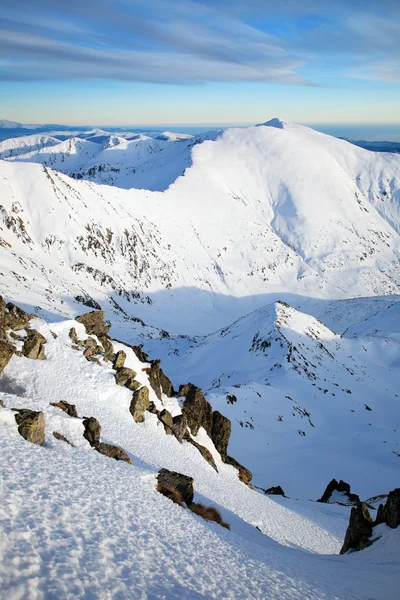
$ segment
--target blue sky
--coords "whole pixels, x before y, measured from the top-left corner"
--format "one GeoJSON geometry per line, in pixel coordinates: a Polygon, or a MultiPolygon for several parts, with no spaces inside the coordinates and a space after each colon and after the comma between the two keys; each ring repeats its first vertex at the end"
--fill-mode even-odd
{"type": "Polygon", "coordinates": [[[0,0],[0,117],[27,123],[60,122],[67,124],[138,125],[163,124],[209,125],[242,124],[264,121],[274,116],[291,121],[306,123],[400,123],[400,0],[334,0],[330,2],[313,0],[213,0],[0,0]]]}

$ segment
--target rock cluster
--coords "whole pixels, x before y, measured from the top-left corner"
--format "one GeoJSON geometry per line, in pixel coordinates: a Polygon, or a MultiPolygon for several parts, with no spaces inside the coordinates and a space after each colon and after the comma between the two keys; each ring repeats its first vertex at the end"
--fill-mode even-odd
{"type": "Polygon", "coordinates": [[[333,501],[341,504],[350,505],[360,505],[360,499],[358,495],[351,492],[350,485],[343,480],[337,481],[336,479],[332,479],[327,486],[321,498],[317,500],[317,502],[328,503],[332,501],[332,497],[335,493],[339,494],[335,497],[341,500],[334,499],[333,501]]]}

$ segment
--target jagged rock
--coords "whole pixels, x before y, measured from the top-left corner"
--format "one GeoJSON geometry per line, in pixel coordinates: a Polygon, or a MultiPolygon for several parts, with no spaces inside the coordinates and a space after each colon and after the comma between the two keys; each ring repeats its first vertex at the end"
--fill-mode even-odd
{"type": "Polygon", "coordinates": [[[155,405],[156,404],[152,401],[150,401],[149,406],[147,409],[148,412],[159,415],[159,412],[155,405]]]}
{"type": "Polygon", "coordinates": [[[397,488],[389,492],[386,503],[385,505],[380,504],[378,508],[375,524],[385,523],[385,524],[394,529],[400,526],[400,488],[397,488]]]}
{"type": "Polygon", "coordinates": [[[263,490],[265,495],[279,495],[285,497],[285,494],[281,486],[274,486],[263,490]]]}
{"type": "Polygon", "coordinates": [[[113,369],[117,370],[123,367],[126,359],[126,354],[122,349],[115,354],[115,357],[113,363],[113,369]]]}
{"type": "Polygon", "coordinates": [[[247,485],[249,484],[252,478],[252,472],[248,469],[242,465],[234,458],[227,455],[227,456],[223,458],[223,462],[234,467],[238,470],[238,476],[240,480],[247,485]]]}
{"type": "Polygon", "coordinates": [[[97,345],[96,339],[89,337],[86,339],[81,341],[80,344],[85,348],[95,348],[97,345]]]}
{"type": "Polygon", "coordinates": [[[178,440],[181,443],[187,430],[187,421],[185,415],[181,414],[174,417],[173,418],[173,424],[172,426],[173,432],[175,436],[178,440]]]}
{"type": "Polygon", "coordinates": [[[115,376],[115,380],[118,385],[124,386],[131,390],[137,390],[141,384],[135,380],[136,372],[129,368],[125,367],[122,367],[117,369],[115,376]]]}
{"type": "Polygon", "coordinates": [[[101,426],[97,419],[93,417],[86,417],[83,419],[84,431],[83,436],[85,437],[91,446],[97,449],[100,443],[101,426]]]}
{"type": "Polygon", "coordinates": [[[201,389],[193,384],[189,383],[188,384],[180,386],[178,395],[185,398],[182,408],[182,412],[186,417],[188,426],[190,429],[193,435],[197,435],[199,428],[202,427],[206,430],[207,434],[211,436],[212,422],[212,408],[205,398],[201,389]]]}
{"type": "Polygon", "coordinates": [[[13,303],[9,302],[6,306],[7,310],[4,315],[4,325],[6,329],[13,329],[14,331],[18,331],[23,329],[29,326],[29,322],[33,315],[27,313],[13,303]]]}
{"type": "Polygon", "coordinates": [[[160,401],[163,393],[170,397],[174,396],[174,389],[172,383],[162,370],[160,366],[161,360],[152,360],[150,363],[152,367],[144,369],[148,375],[150,384],[152,388],[156,394],[160,401]]]}
{"type": "Polygon", "coordinates": [[[92,298],[88,295],[83,296],[79,295],[75,297],[76,301],[88,307],[93,308],[100,311],[101,307],[99,303],[98,303],[92,298]]]}
{"type": "Polygon", "coordinates": [[[218,411],[214,411],[212,415],[212,421],[211,438],[214,444],[216,449],[220,454],[223,459],[227,454],[228,445],[231,433],[231,422],[228,418],[224,416],[218,411]]]}
{"type": "Polygon", "coordinates": [[[148,409],[150,405],[149,394],[149,389],[145,386],[144,386],[134,392],[132,398],[130,406],[130,411],[134,419],[138,423],[144,422],[144,412],[148,409]]]}
{"type": "Polygon", "coordinates": [[[67,413],[70,417],[79,418],[77,410],[75,405],[68,403],[67,401],[61,400],[62,401],[51,403],[50,402],[51,405],[60,409],[67,413]]]}
{"type": "Polygon", "coordinates": [[[158,416],[159,420],[163,423],[166,435],[171,435],[174,433],[173,430],[173,419],[171,413],[165,409],[163,409],[159,414],[158,416]]]}
{"type": "Polygon", "coordinates": [[[358,495],[351,493],[350,485],[342,480],[338,481],[334,479],[332,479],[326,488],[321,498],[316,501],[319,502],[325,503],[334,502],[349,505],[350,504],[357,505],[360,503],[360,499],[358,495]]]}
{"type": "Polygon", "coordinates": [[[52,434],[57,440],[62,441],[74,447],[74,445],[64,436],[58,432],[57,431],[53,431],[52,434]]]}
{"type": "Polygon", "coordinates": [[[94,362],[100,365],[100,362],[97,356],[100,352],[101,354],[102,348],[99,346],[90,346],[85,349],[83,355],[88,361],[93,362],[94,362]]]}
{"type": "Polygon", "coordinates": [[[345,539],[340,554],[345,554],[349,549],[357,550],[361,550],[371,545],[372,543],[369,539],[372,534],[372,519],[365,503],[360,503],[358,506],[351,509],[350,521],[345,535],[345,539]]]}
{"type": "Polygon", "coordinates": [[[24,342],[22,350],[22,354],[26,357],[30,359],[38,359],[43,360],[45,357],[44,349],[44,345],[46,342],[46,338],[35,329],[28,329],[27,334],[28,335],[24,338],[24,342]]]}
{"type": "Polygon", "coordinates": [[[76,329],[74,328],[75,327],[71,328],[69,332],[69,336],[72,341],[74,344],[78,344],[80,343],[77,335],[76,329]]]}
{"type": "Polygon", "coordinates": [[[7,340],[0,339],[0,374],[4,369],[10,360],[12,356],[16,351],[16,347],[7,340]]]}
{"type": "Polygon", "coordinates": [[[158,485],[165,489],[171,488],[176,489],[186,504],[189,505],[193,502],[194,494],[193,484],[194,480],[190,477],[176,472],[165,469],[161,469],[157,475],[158,485]]]}
{"type": "Polygon", "coordinates": [[[114,459],[123,461],[128,463],[133,465],[133,463],[126,451],[119,447],[109,444],[104,443],[100,443],[96,448],[98,452],[104,455],[114,459]]]}
{"type": "Polygon", "coordinates": [[[76,321],[84,325],[87,333],[95,335],[98,337],[103,336],[107,334],[111,326],[105,324],[104,319],[105,311],[91,311],[93,312],[86,313],[76,318],[76,321]]]}
{"type": "Polygon", "coordinates": [[[110,361],[113,362],[115,358],[114,350],[113,345],[107,335],[99,335],[98,338],[104,349],[104,360],[110,361]]]}
{"type": "Polygon", "coordinates": [[[200,453],[205,460],[211,465],[213,469],[218,472],[218,470],[213,457],[211,453],[208,449],[201,445],[192,438],[188,432],[186,432],[183,437],[183,439],[195,447],[200,453]]]}
{"type": "Polygon", "coordinates": [[[45,420],[44,413],[40,411],[35,411],[28,409],[11,409],[18,411],[15,415],[15,419],[18,426],[18,431],[22,437],[23,437],[28,441],[38,445],[42,445],[45,439],[45,428],[46,424],[45,420]]]}

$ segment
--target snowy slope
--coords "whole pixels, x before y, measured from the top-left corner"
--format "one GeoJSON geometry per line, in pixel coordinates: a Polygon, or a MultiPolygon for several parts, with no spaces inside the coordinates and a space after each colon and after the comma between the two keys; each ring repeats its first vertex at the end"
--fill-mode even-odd
{"type": "Polygon", "coordinates": [[[59,140],[50,136],[39,134],[33,135],[23,136],[16,138],[10,138],[0,142],[0,158],[3,159],[23,155],[21,154],[36,152],[48,147],[54,146],[59,144],[59,140]]]}
{"type": "MultiPolygon", "coordinates": [[[[2,592],[9,598],[76,597],[207,598],[362,599],[366,597],[395,600],[397,572],[394,566],[399,545],[398,531],[387,531],[379,542],[359,555],[337,556],[347,523],[349,508],[283,499],[275,500],[250,489],[238,480],[236,471],[218,460],[218,454],[213,450],[219,469],[217,474],[191,446],[165,434],[154,414],[146,413],[145,423],[136,424],[129,413],[130,391],[115,385],[110,363],[91,364],[72,345],[68,332],[73,325],[82,339],[86,336],[82,325],[74,321],[47,324],[37,319],[30,323],[46,337],[46,359],[42,361],[13,356],[0,378],[3,391],[0,395],[7,407],[21,407],[44,411],[47,425],[45,446],[37,447],[19,437],[11,410],[0,408],[2,475],[0,526],[2,538],[0,569],[2,592]],[[160,467],[177,469],[195,478],[196,500],[219,506],[232,531],[204,521],[155,492],[155,472],[160,467]],[[79,414],[95,416],[102,424],[102,440],[123,446],[134,461],[134,466],[116,462],[95,452],[82,436],[82,420],[69,417],[49,403],[61,399],[76,403],[79,414]],[[54,439],[51,434],[55,430],[66,436],[75,447],[54,439]],[[375,573],[379,561],[379,579],[375,573]]],[[[148,384],[147,376],[133,351],[115,342],[114,350],[125,348],[128,365],[136,370],[142,384],[148,384]]],[[[170,407],[175,400],[163,396],[161,403],[170,407]]],[[[151,390],[151,399],[159,405],[159,401],[151,390]]]]}

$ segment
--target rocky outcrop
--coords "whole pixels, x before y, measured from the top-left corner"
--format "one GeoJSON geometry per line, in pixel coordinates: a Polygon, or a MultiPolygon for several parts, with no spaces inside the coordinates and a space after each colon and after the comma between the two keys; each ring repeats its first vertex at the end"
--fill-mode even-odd
{"type": "Polygon", "coordinates": [[[7,309],[4,314],[4,325],[5,329],[11,329],[15,331],[18,331],[29,327],[29,320],[35,315],[29,314],[14,304],[10,302],[6,306],[7,309]]]}
{"type": "Polygon", "coordinates": [[[98,420],[93,417],[85,417],[83,420],[84,431],[83,436],[88,441],[90,445],[96,449],[99,447],[100,442],[101,426],[98,420]]]}
{"type": "Polygon", "coordinates": [[[45,420],[44,413],[40,411],[35,411],[28,409],[11,409],[17,411],[15,415],[15,419],[18,426],[18,431],[22,437],[28,441],[38,445],[42,445],[45,439],[45,428],[46,424],[45,420]]]}
{"type": "Polygon", "coordinates": [[[115,354],[115,357],[113,363],[113,369],[117,370],[123,368],[127,355],[122,349],[115,354]]]}
{"type": "Polygon", "coordinates": [[[247,485],[249,484],[252,478],[252,472],[248,469],[242,465],[235,459],[233,457],[227,456],[224,459],[224,463],[232,466],[238,470],[238,476],[240,480],[241,481],[247,485]]]}
{"type": "Polygon", "coordinates": [[[187,421],[185,415],[181,414],[182,415],[176,415],[173,419],[173,424],[172,426],[173,432],[178,441],[181,443],[187,430],[187,421]]]}
{"type": "Polygon", "coordinates": [[[76,321],[84,325],[86,330],[87,334],[91,334],[95,335],[99,338],[107,335],[111,325],[106,325],[104,319],[105,314],[104,311],[91,311],[93,312],[86,313],[76,318],[76,321]]]}
{"type": "Polygon", "coordinates": [[[25,336],[22,350],[22,354],[26,357],[30,359],[38,359],[42,360],[45,358],[44,345],[46,342],[46,338],[35,329],[28,329],[26,337],[25,336]]]}
{"type": "Polygon", "coordinates": [[[199,451],[202,456],[210,465],[214,470],[218,472],[218,470],[213,457],[210,451],[206,448],[194,440],[189,433],[190,432],[186,432],[183,438],[186,441],[192,445],[199,451]]]}
{"type": "Polygon", "coordinates": [[[345,539],[340,554],[344,554],[351,549],[356,550],[361,550],[371,545],[372,543],[369,538],[371,537],[373,529],[373,522],[367,507],[365,503],[360,503],[358,506],[351,509],[350,521],[345,535],[345,539]]]}
{"type": "Polygon", "coordinates": [[[161,360],[150,360],[151,367],[145,369],[148,376],[150,385],[156,394],[160,401],[163,393],[169,397],[172,397],[174,394],[174,389],[172,383],[162,370],[160,366],[161,360]]]}
{"type": "Polygon", "coordinates": [[[100,453],[116,460],[120,460],[128,463],[132,465],[133,463],[127,452],[118,446],[113,445],[100,442],[96,449],[100,453]]]}
{"type": "Polygon", "coordinates": [[[212,413],[213,413],[212,408],[205,398],[201,389],[193,384],[189,383],[188,384],[180,386],[178,396],[185,397],[182,408],[182,412],[185,416],[189,427],[193,435],[197,435],[198,432],[201,426],[206,430],[207,434],[211,436],[212,424],[213,420],[212,413]]]}
{"type": "Polygon", "coordinates": [[[218,411],[214,411],[212,414],[212,419],[211,438],[217,451],[220,453],[222,460],[226,457],[227,453],[228,445],[231,433],[231,422],[228,418],[224,416],[218,411]]]}
{"type": "Polygon", "coordinates": [[[336,503],[348,505],[357,505],[360,503],[360,499],[358,495],[351,493],[350,485],[342,480],[338,482],[336,479],[332,479],[326,488],[321,498],[317,500],[317,502],[328,503],[334,502],[336,503]]]}
{"type": "Polygon", "coordinates": [[[68,403],[67,401],[61,400],[62,401],[51,403],[50,402],[51,406],[52,406],[56,407],[67,413],[70,417],[79,418],[77,410],[75,405],[68,403]]]}
{"type": "Polygon", "coordinates": [[[396,488],[388,494],[387,500],[385,505],[380,504],[378,508],[376,520],[374,525],[384,523],[390,527],[394,529],[400,526],[400,488],[396,488]]]}
{"type": "Polygon", "coordinates": [[[137,390],[141,384],[135,380],[136,372],[129,368],[125,367],[122,367],[117,369],[115,376],[115,380],[118,385],[126,387],[131,390],[137,390]]]}
{"type": "Polygon", "coordinates": [[[184,502],[189,506],[193,502],[194,494],[193,484],[194,480],[190,477],[176,472],[165,469],[161,469],[157,476],[158,485],[166,489],[176,489],[184,502]]]}
{"type": "Polygon", "coordinates": [[[144,422],[144,412],[148,409],[150,405],[149,394],[149,389],[145,386],[144,386],[134,392],[132,398],[130,406],[130,411],[134,419],[138,423],[144,422]]]}

